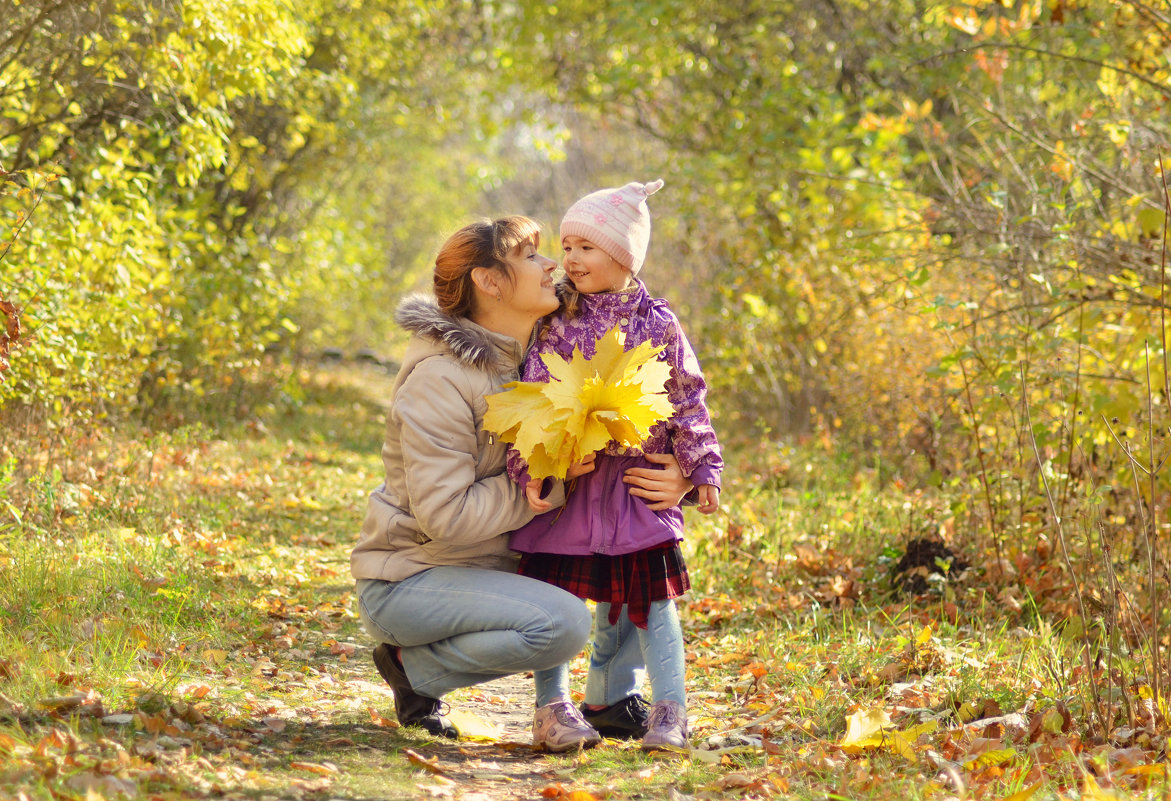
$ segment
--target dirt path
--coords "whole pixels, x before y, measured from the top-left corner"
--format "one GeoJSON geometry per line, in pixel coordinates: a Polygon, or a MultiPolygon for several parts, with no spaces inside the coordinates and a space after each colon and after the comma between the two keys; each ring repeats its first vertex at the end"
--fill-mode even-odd
{"type": "MultiPolygon", "coordinates": [[[[491,743],[462,739],[456,742],[434,741],[413,749],[422,756],[434,759],[446,778],[452,780],[450,797],[467,801],[497,801],[501,799],[540,798],[541,790],[557,780],[556,763],[530,748],[533,695],[532,678],[515,674],[460,693],[465,697],[452,703],[454,712],[474,715],[488,722],[500,732],[500,743],[491,743]]],[[[437,790],[446,783],[439,780],[437,790]]]]}
{"type": "MultiPolygon", "coordinates": [[[[555,784],[570,785],[575,755],[545,755],[531,750],[533,688],[531,675],[517,674],[453,693],[448,699],[454,715],[471,716],[495,729],[497,741],[473,737],[453,741],[431,737],[420,730],[399,728],[393,717],[393,695],[374,670],[367,647],[360,647],[347,661],[334,663],[330,669],[341,685],[330,702],[295,711],[296,722],[280,733],[266,735],[263,745],[290,760],[285,764],[326,766],[329,775],[299,778],[293,770],[285,791],[326,798],[380,799],[441,798],[468,801],[498,801],[541,798],[543,789],[555,784]]],[[[605,748],[625,748],[629,745],[612,741],[605,748]]]]}

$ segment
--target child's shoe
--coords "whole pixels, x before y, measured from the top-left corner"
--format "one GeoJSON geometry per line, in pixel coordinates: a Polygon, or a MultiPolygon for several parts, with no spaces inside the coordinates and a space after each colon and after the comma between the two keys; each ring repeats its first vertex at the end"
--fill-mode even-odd
{"type": "Polygon", "coordinates": [[[580,708],[583,716],[602,736],[623,739],[641,738],[647,731],[648,704],[640,694],[634,694],[619,702],[599,710],[589,710],[584,705],[580,708]]]}
{"type": "Polygon", "coordinates": [[[651,706],[647,721],[647,733],[642,739],[641,750],[648,751],[671,748],[688,750],[689,746],[687,738],[687,720],[685,708],[677,702],[669,700],[657,701],[651,706]]]}
{"type": "Polygon", "coordinates": [[[577,748],[590,748],[601,742],[601,737],[595,729],[585,721],[576,707],[568,701],[561,699],[553,702],[537,709],[534,719],[532,740],[534,749],[561,752],[577,748]]]}

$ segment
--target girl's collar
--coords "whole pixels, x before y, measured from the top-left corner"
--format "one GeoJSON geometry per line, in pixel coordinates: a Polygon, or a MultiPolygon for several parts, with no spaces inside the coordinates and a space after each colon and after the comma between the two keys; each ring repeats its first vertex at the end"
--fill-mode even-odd
{"type": "Polygon", "coordinates": [[[581,298],[592,305],[626,304],[639,298],[646,292],[645,285],[637,278],[632,278],[631,282],[625,289],[608,292],[581,295],[581,298]]]}

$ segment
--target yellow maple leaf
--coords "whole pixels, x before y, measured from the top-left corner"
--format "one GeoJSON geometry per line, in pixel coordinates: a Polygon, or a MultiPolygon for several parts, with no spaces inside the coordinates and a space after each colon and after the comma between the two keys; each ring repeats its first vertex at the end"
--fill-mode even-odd
{"type": "Polygon", "coordinates": [[[1080,797],[1086,801],[1122,801],[1129,796],[1129,793],[1119,791],[1119,790],[1101,787],[1092,775],[1087,773],[1084,777],[1084,785],[1080,797]]]}
{"type": "Polygon", "coordinates": [[[886,746],[891,752],[900,756],[909,761],[913,762],[917,760],[916,742],[920,736],[934,732],[938,726],[937,721],[928,720],[904,730],[893,730],[883,733],[888,739],[886,746]]]}
{"type": "Polygon", "coordinates": [[[845,753],[856,754],[868,749],[877,749],[885,744],[884,730],[894,727],[888,713],[880,707],[853,713],[847,717],[847,732],[838,745],[845,753]]]}
{"type": "Polygon", "coordinates": [[[501,731],[495,724],[471,712],[453,709],[446,716],[451,724],[456,728],[461,740],[470,740],[480,742],[499,742],[501,738],[501,731]]]}
{"type": "Polygon", "coordinates": [[[528,464],[530,478],[563,477],[571,464],[615,441],[620,446],[637,447],[644,442],[654,424],[672,415],[674,409],[665,394],[665,384],[671,373],[670,365],[655,358],[665,347],[643,342],[625,351],[625,335],[616,327],[599,338],[593,359],[587,359],[577,347],[569,360],[552,353],[540,355],[552,379],[547,382],[510,382],[502,392],[487,397],[488,407],[483,427],[512,443],[528,464]]]}
{"type": "Polygon", "coordinates": [[[514,387],[513,391],[499,393],[488,397],[488,409],[484,419],[485,429],[494,432],[507,441],[515,441],[515,437],[523,420],[545,402],[551,411],[551,405],[535,385],[523,385],[519,382],[512,382],[504,386],[514,387]]]}
{"type": "Polygon", "coordinates": [[[1043,779],[1009,796],[1007,796],[1001,801],[1026,801],[1030,798],[1046,783],[1043,779]]]}
{"type": "Polygon", "coordinates": [[[1015,749],[1010,748],[989,750],[977,755],[970,759],[964,761],[963,766],[968,770],[975,770],[1001,764],[1012,760],[1016,755],[1015,749]]]}

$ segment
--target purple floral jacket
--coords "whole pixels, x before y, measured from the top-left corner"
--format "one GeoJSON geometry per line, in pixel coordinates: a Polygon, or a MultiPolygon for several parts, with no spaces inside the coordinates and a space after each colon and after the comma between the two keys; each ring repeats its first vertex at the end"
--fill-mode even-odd
{"type": "MultiPolygon", "coordinates": [[[[522,375],[524,381],[549,381],[549,373],[540,357],[540,353],[555,353],[566,359],[571,357],[576,345],[588,359],[594,356],[597,339],[618,324],[625,333],[627,350],[644,341],[667,346],[658,358],[670,362],[672,373],[666,384],[667,395],[674,407],[674,416],[653,426],[642,449],[620,447],[613,441],[600,453],[611,456],[629,456],[641,453],[674,453],[683,472],[695,485],[712,484],[719,487],[723,463],[721,452],[705,403],[706,387],[696,356],[676,317],[665,300],[651,297],[643,283],[636,279],[631,286],[619,292],[580,295],[580,314],[571,320],[557,314],[546,323],[526,358],[522,375]]],[[[528,481],[526,462],[514,448],[509,448],[508,471],[511,478],[523,487],[528,481]]]]}

